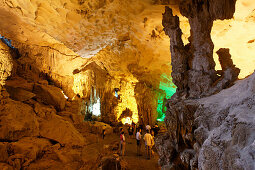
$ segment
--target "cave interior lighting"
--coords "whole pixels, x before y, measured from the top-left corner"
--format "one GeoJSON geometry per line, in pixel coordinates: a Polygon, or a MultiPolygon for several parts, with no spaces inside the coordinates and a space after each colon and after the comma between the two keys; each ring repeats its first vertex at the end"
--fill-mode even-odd
{"type": "Polygon", "coordinates": [[[91,91],[90,99],[89,101],[88,112],[95,116],[100,116],[101,114],[101,109],[100,98],[98,95],[97,97],[96,88],[92,88],[91,91]]]}
{"type": "Polygon", "coordinates": [[[157,113],[158,111],[157,121],[164,121],[166,108],[165,104],[165,100],[168,99],[170,99],[172,95],[176,92],[176,86],[172,83],[172,79],[167,76],[166,74],[162,74],[161,76],[162,80],[159,85],[159,89],[163,91],[163,93],[159,91],[158,98],[157,113]]]}

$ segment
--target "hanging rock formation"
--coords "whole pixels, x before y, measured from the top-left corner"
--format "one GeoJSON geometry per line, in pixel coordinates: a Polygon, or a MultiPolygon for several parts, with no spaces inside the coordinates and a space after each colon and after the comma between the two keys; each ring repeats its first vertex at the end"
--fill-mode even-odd
{"type": "Polygon", "coordinates": [[[213,59],[213,45],[210,33],[213,25],[213,21],[217,19],[228,19],[232,17],[235,9],[235,1],[228,2],[226,5],[232,4],[227,10],[223,10],[220,6],[226,4],[218,4],[215,2],[183,1],[180,5],[180,12],[189,19],[191,30],[190,43],[185,46],[181,38],[182,34],[179,24],[179,20],[178,16],[173,16],[172,10],[167,7],[163,17],[162,25],[163,24],[165,33],[170,37],[170,47],[172,62],[172,73],[173,81],[177,87],[177,93],[178,97],[182,97],[187,98],[187,97],[196,98],[204,96],[207,96],[219,91],[226,86],[237,79],[239,73],[236,68],[229,74],[233,75],[230,80],[227,80],[219,89],[216,82],[219,78],[216,73],[215,68],[215,63],[213,59]]]}
{"type": "Polygon", "coordinates": [[[254,169],[254,141],[255,137],[251,133],[255,128],[254,122],[249,121],[249,117],[254,115],[252,104],[254,96],[249,89],[253,89],[252,83],[254,76],[253,74],[250,78],[239,82],[231,88],[230,86],[237,80],[240,69],[236,68],[229,53],[229,49],[221,49],[217,51],[222,70],[215,71],[215,63],[213,59],[213,43],[210,35],[214,20],[221,19],[231,19],[235,10],[235,0],[214,1],[210,0],[202,1],[197,0],[193,1],[189,0],[180,2],[180,12],[189,19],[191,35],[189,38],[190,43],[185,46],[181,38],[182,34],[179,24],[179,17],[173,15],[172,10],[167,6],[163,18],[163,24],[165,33],[170,37],[170,47],[172,63],[172,73],[173,81],[177,87],[177,92],[167,103],[167,111],[165,121],[168,131],[165,135],[157,140],[157,146],[160,156],[159,162],[163,169],[241,169],[245,168],[250,169],[254,169]],[[232,101],[231,97],[238,96],[239,92],[238,87],[249,87],[239,100],[232,101]],[[250,104],[244,104],[244,100],[248,100],[250,104]],[[252,156],[244,156],[248,154],[252,156]],[[222,89],[229,88],[225,90],[222,89]],[[205,98],[207,96],[211,97],[205,98]],[[239,134],[244,133],[244,135],[239,134]]]}

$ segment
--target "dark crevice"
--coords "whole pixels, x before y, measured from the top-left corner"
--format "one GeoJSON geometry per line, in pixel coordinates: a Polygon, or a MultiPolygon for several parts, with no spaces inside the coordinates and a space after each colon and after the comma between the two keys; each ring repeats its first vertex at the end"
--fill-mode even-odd
{"type": "Polygon", "coordinates": [[[20,58],[21,56],[18,49],[13,46],[12,45],[12,40],[10,40],[6,38],[0,34],[0,38],[3,43],[7,45],[10,49],[13,57],[16,59],[20,58]]]}

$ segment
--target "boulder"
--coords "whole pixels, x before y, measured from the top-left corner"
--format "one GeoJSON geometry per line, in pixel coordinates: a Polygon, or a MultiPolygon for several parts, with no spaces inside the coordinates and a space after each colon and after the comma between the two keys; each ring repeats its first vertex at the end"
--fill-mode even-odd
{"type": "Polygon", "coordinates": [[[5,163],[1,163],[0,161],[0,169],[3,170],[13,170],[14,168],[9,165],[5,163]]]}
{"type": "Polygon", "coordinates": [[[60,116],[52,114],[51,116],[50,116],[45,119],[41,119],[39,120],[40,128],[40,136],[56,141],[63,145],[71,145],[82,146],[85,144],[85,140],[82,135],[78,132],[70,122],[66,121],[60,116]]]}
{"type": "Polygon", "coordinates": [[[50,118],[52,114],[56,114],[56,111],[54,107],[53,106],[49,106],[41,104],[36,102],[35,104],[34,102],[34,110],[38,117],[47,119],[48,117],[50,118]]]}
{"type": "Polygon", "coordinates": [[[8,159],[8,151],[7,153],[8,147],[8,143],[6,142],[1,142],[0,145],[0,162],[6,162],[8,159]]]}
{"type": "Polygon", "coordinates": [[[33,91],[34,83],[29,82],[26,80],[20,77],[16,76],[14,77],[13,77],[9,80],[6,81],[5,87],[21,88],[21,89],[31,92],[33,91]]]}
{"type": "Polygon", "coordinates": [[[10,98],[14,99],[12,100],[22,101],[26,101],[34,97],[35,95],[35,94],[30,92],[18,87],[17,88],[9,86],[7,86],[6,89],[9,94],[10,94],[10,98]]]}
{"type": "Polygon", "coordinates": [[[101,122],[96,122],[98,121],[92,122],[88,121],[83,124],[86,124],[89,128],[91,133],[97,134],[101,134],[103,130],[104,128],[107,136],[107,134],[112,134],[113,132],[113,128],[109,125],[105,123],[101,122]]]}
{"type": "Polygon", "coordinates": [[[8,149],[12,151],[12,155],[9,157],[8,162],[11,165],[15,167],[19,166],[24,167],[28,166],[30,163],[37,159],[38,155],[43,155],[43,151],[48,147],[52,145],[50,141],[48,139],[40,138],[29,137],[25,137],[17,142],[10,143],[8,149]]]}
{"type": "Polygon", "coordinates": [[[34,94],[35,92],[37,100],[42,102],[46,104],[52,105],[59,111],[64,109],[65,108],[65,104],[66,100],[60,89],[56,87],[49,85],[35,84],[33,92],[34,94]]]}
{"type": "Polygon", "coordinates": [[[23,137],[30,136],[38,136],[39,134],[39,125],[35,114],[33,110],[33,108],[28,105],[21,102],[12,100],[11,99],[7,99],[1,103],[0,108],[0,140],[13,141],[17,140],[23,137]]]}
{"type": "Polygon", "coordinates": [[[84,118],[84,116],[80,114],[75,114],[71,112],[65,111],[61,111],[63,112],[58,112],[57,114],[64,118],[66,120],[70,122],[71,123],[75,124],[79,124],[83,122],[84,118]]]}

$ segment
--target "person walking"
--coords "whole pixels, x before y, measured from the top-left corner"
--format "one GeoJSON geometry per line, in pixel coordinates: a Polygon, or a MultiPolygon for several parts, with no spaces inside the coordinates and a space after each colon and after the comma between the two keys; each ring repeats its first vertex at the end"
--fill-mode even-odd
{"type": "Polygon", "coordinates": [[[138,129],[137,133],[136,134],[137,148],[137,156],[141,156],[141,137],[142,139],[141,134],[141,129],[138,129]]]}
{"type": "Polygon", "coordinates": [[[102,139],[104,139],[106,134],[106,125],[104,125],[102,129],[102,139]]]}
{"type": "Polygon", "coordinates": [[[120,135],[120,149],[121,147],[120,151],[120,155],[124,156],[125,152],[125,138],[124,131],[122,131],[120,135]]]}
{"type": "Polygon", "coordinates": [[[132,138],[133,134],[134,131],[133,126],[130,125],[128,128],[129,138],[130,140],[132,138]]]}
{"type": "Polygon", "coordinates": [[[153,143],[153,139],[151,135],[149,130],[146,130],[146,134],[144,136],[145,145],[146,153],[146,158],[149,159],[151,158],[151,148],[153,143]]]}

